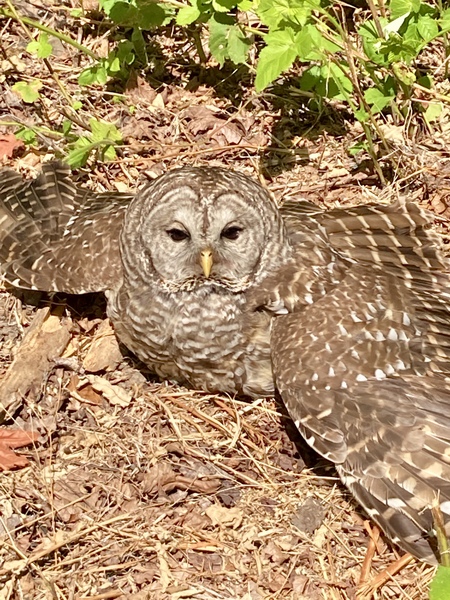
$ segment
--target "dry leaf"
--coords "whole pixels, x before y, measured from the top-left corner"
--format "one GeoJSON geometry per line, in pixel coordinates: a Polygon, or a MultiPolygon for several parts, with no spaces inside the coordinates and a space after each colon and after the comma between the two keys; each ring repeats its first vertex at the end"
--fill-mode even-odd
{"type": "Polygon", "coordinates": [[[100,371],[113,371],[122,360],[122,355],[113,329],[108,319],[102,322],[95,335],[92,343],[83,361],[83,366],[86,371],[94,373],[100,371]]]}
{"type": "Polygon", "coordinates": [[[212,505],[205,510],[206,515],[211,519],[213,525],[225,526],[228,527],[230,526],[236,529],[242,524],[243,514],[241,510],[235,507],[231,508],[226,508],[219,505],[212,505]]]}
{"type": "Polygon", "coordinates": [[[138,76],[136,71],[132,71],[126,85],[126,95],[136,103],[143,102],[146,104],[152,104],[158,94],[144,78],[138,76]]]}
{"type": "Polygon", "coordinates": [[[177,473],[166,463],[158,463],[147,472],[143,478],[143,489],[145,493],[154,494],[160,491],[168,493],[178,489],[208,494],[214,493],[220,488],[221,484],[220,480],[216,479],[193,479],[177,473]]]}
{"type": "Polygon", "coordinates": [[[124,408],[128,406],[131,403],[133,396],[123,388],[117,385],[114,385],[105,379],[101,377],[93,375],[88,375],[87,378],[96,392],[101,393],[111,404],[120,406],[124,408]]]}
{"type": "Polygon", "coordinates": [[[4,471],[26,466],[28,465],[28,460],[23,456],[18,455],[11,449],[26,446],[37,440],[39,436],[38,432],[27,431],[16,429],[0,428],[0,470],[4,471]]]}
{"type": "Polygon", "coordinates": [[[18,151],[23,149],[24,145],[23,141],[16,138],[14,134],[6,134],[0,136],[0,159],[4,157],[12,158],[18,151]]]}

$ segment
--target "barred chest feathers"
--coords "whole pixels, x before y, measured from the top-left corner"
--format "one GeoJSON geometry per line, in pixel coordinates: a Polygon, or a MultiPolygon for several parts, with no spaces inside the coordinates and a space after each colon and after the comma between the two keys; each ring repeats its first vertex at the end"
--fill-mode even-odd
{"type": "Polygon", "coordinates": [[[161,377],[213,392],[220,390],[233,394],[246,394],[254,397],[272,395],[274,387],[270,355],[270,322],[273,317],[266,312],[252,312],[248,311],[245,293],[231,294],[223,290],[213,291],[208,288],[200,287],[193,291],[161,295],[150,288],[131,291],[124,285],[118,292],[108,292],[108,313],[121,340],[161,377]]]}

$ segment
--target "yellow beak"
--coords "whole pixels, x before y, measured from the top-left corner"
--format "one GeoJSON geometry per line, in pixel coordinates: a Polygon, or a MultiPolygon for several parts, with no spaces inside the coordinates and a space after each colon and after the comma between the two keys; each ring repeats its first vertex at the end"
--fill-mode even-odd
{"type": "Polygon", "coordinates": [[[212,251],[209,249],[205,249],[200,252],[200,263],[202,267],[205,276],[207,279],[210,275],[213,263],[212,251]]]}

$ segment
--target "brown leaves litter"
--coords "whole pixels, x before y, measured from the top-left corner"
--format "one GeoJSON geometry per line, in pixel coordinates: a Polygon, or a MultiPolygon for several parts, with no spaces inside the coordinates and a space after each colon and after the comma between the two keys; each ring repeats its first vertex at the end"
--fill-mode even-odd
{"type": "MultiPolygon", "coordinates": [[[[45,391],[36,405],[31,395],[18,421],[24,423],[29,410],[35,429],[45,432],[51,426],[51,442],[39,450],[39,459],[26,470],[4,473],[6,494],[0,497],[0,512],[7,531],[0,534],[0,585],[22,580],[31,600],[42,600],[45,587],[35,573],[37,563],[46,577],[56,578],[63,593],[79,598],[108,597],[165,600],[187,597],[208,600],[212,597],[289,600],[354,600],[363,559],[369,539],[361,519],[354,516],[353,507],[335,480],[320,479],[306,471],[295,445],[286,434],[286,422],[270,399],[248,402],[147,382],[124,361],[111,371],[107,359],[100,374],[85,373],[82,366],[95,344],[98,352],[111,333],[108,322],[82,319],[76,328],[83,340],[74,340],[68,353],[77,374],[62,369],[64,358],[56,369],[40,372],[46,380],[45,391]],[[52,424],[56,409],[58,428],[52,424]],[[131,381],[139,375],[139,387],[131,381]]],[[[381,543],[371,557],[363,592],[388,599],[397,588],[397,583],[374,577],[390,565],[392,554],[381,543]]],[[[415,569],[412,564],[402,570],[402,582],[414,581],[415,569]]],[[[412,584],[402,583],[412,599],[419,600],[412,584]]],[[[38,330],[42,332],[43,313],[37,313],[38,330]]]]}
{"type": "Polygon", "coordinates": [[[189,478],[180,474],[175,472],[167,463],[159,463],[146,472],[142,479],[142,488],[145,493],[151,494],[155,494],[162,491],[167,494],[177,489],[184,490],[188,490],[192,492],[198,492],[204,494],[213,494],[218,491],[221,485],[221,480],[212,478],[204,480],[199,478],[189,478]]]}
{"type": "Polygon", "coordinates": [[[37,395],[43,380],[53,367],[55,359],[61,356],[71,337],[70,327],[71,323],[70,319],[61,320],[58,316],[51,314],[49,307],[38,310],[32,324],[27,330],[25,335],[16,352],[15,357],[6,374],[2,379],[0,390],[0,423],[6,416],[10,418],[21,405],[24,397],[37,395]]]}
{"type": "Polygon", "coordinates": [[[19,139],[13,134],[5,134],[0,136],[0,161],[4,158],[11,158],[18,155],[25,147],[23,141],[19,139]]]}
{"type": "Polygon", "coordinates": [[[0,470],[5,471],[24,467],[29,464],[27,459],[25,456],[17,454],[12,450],[26,446],[36,441],[39,436],[39,432],[28,431],[17,429],[12,429],[0,427],[0,470]]]}

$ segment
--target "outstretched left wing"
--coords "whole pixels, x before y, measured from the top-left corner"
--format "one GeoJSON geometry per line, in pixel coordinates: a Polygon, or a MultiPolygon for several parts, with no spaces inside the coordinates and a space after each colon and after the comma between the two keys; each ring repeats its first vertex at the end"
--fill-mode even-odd
{"type": "Polygon", "coordinates": [[[0,172],[0,272],[6,281],[17,287],[46,291],[64,292],[77,294],[111,289],[120,283],[122,268],[119,251],[119,238],[125,211],[133,196],[129,194],[109,193],[95,193],[76,186],[70,177],[70,169],[59,163],[44,164],[42,172],[36,180],[25,183],[18,174],[8,168],[0,172]]]}

